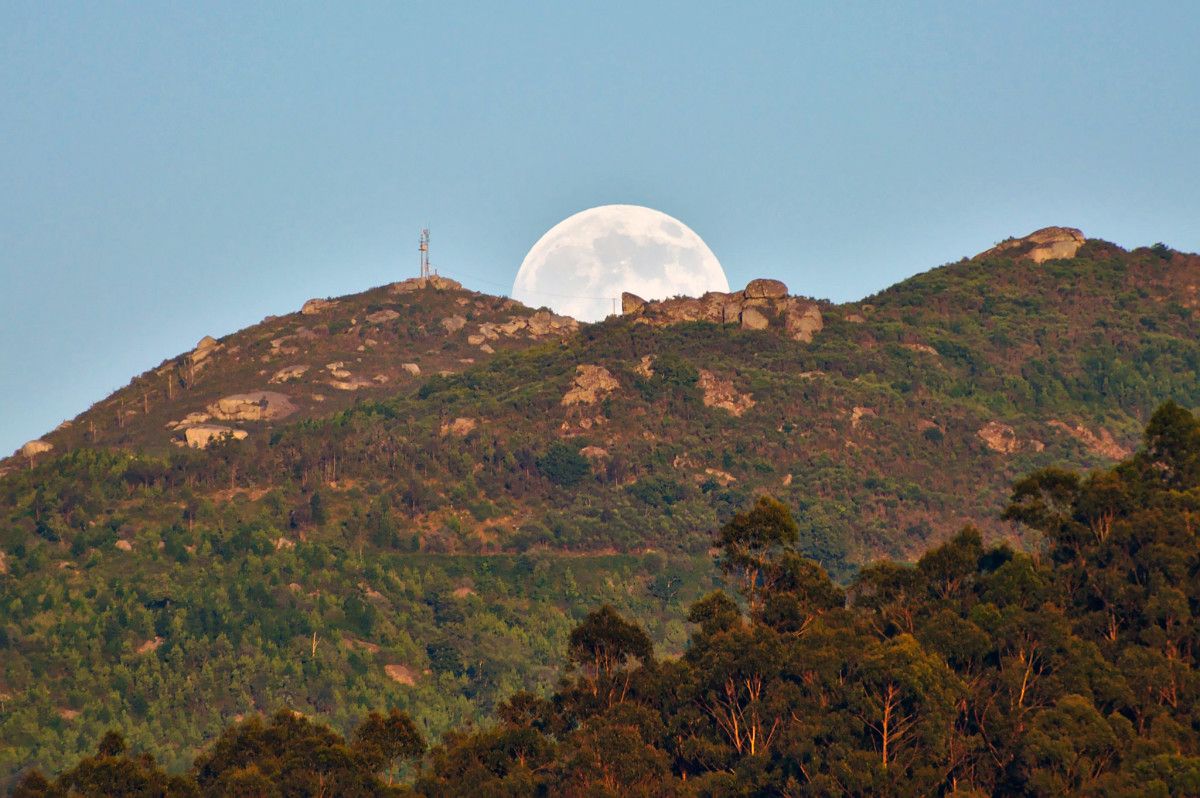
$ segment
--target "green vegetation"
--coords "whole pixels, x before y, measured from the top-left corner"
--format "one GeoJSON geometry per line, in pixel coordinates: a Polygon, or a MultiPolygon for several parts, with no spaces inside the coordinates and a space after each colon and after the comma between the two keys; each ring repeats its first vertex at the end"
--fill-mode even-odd
{"type": "Polygon", "coordinates": [[[545,455],[536,460],[538,471],[555,485],[563,487],[574,487],[583,481],[591,472],[590,464],[579,452],[577,448],[557,442],[551,444],[545,455]]]}
{"type": "Polygon", "coordinates": [[[796,550],[799,530],[786,507],[768,496],[730,519],[718,533],[719,566],[738,595],[716,590],[690,605],[690,642],[681,656],[656,656],[648,632],[606,604],[587,614],[568,636],[564,676],[549,697],[518,691],[497,707],[494,724],[449,733],[426,754],[422,734],[404,713],[370,714],[347,742],[330,730],[283,711],[268,723],[256,717],[226,730],[184,775],[167,776],[150,757],[130,758],[119,735],[108,733],[92,755],[50,783],[39,771],[25,776],[17,795],[262,795],[583,795],[606,796],[908,795],[1165,796],[1200,792],[1200,678],[1200,529],[1200,419],[1168,402],[1148,422],[1144,450],[1112,469],[1082,476],[1055,468],[1036,472],[1017,482],[1006,514],[1044,534],[1043,552],[1031,557],[1003,543],[989,546],[969,527],[910,566],[884,561],[864,568],[846,590],[796,550]],[[398,764],[407,768],[404,785],[392,781],[398,764]]]}
{"type": "MultiPolygon", "coordinates": [[[[1012,483],[1022,474],[1111,466],[1164,399],[1200,406],[1200,331],[1193,310],[1200,258],[1158,250],[1125,251],[1092,241],[1070,262],[963,261],[908,280],[863,303],[822,307],[826,327],[808,344],[767,331],[697,323],[655,327],[619,319],[542,339],[504,338],[485,359],[466,335],[530,310],[462,291],[374,292],[346,299],[317,318],[293,314],[227,337],[194,375],[182,358],[164,378],[151,371],[56,434],[53,454],[15,463],[0,482],[0,778],[35,765],[55,772],[94,748],[104,731],[117,725],[133,748],[179,774],[231,723],[281,708],[292,709],[346,737],[369,712],[386,706],[406,711],[427,740],[495,718],[515,692],[552,695],[572,630],[598,605],[639,621],[660,661],[690,652],[686,610],[720,583],[753,585],[753,569],[820,594],[848,589],[854,607],[864,607],[856,591],[882,557],[908,563],[972,523],[985,541],[1037,553],[1049,532],[1002,517],[1012,483]],[[169,446],[164,426],[224,394],[256,388],[294,358],[313,365],[301,380],[275,384],[302,407],[292,423],[245,422],[251,437],[195,451],[169,446]],[[775,495],[792,517],[778,538],[713,563],[713,531],[755,509],[759,495],[775,495]],[[619,386],[592,403],[561,404],[581,364],[603,366],[619,386]],[[390,382],[332,396],[326,364],[357,359],[354,375],[393,374],[390,382]],[[737,415],[706,397],[701,369],[751,401],[737,415]],[[471,323],[452,336],[440,321],[460,312],[471,323]],[[994,422],[1011,436],[989,445],[979,433],[994,422]],[[344,312],[358,323],[331,336],[326,328],[344,312]],[[361,321],[381,308],[401,314],[378,324],[361,321]],[[816,579],[814,561],[832,577],[832,588],[816,579]]],[[[791,602],[748,587],[742,622],[787,628],[791,602]]]]}

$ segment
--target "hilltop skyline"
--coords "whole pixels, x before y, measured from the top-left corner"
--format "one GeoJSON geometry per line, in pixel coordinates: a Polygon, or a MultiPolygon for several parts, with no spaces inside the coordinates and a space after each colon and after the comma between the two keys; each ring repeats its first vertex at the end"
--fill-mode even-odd
{"type": "Polygon", "coordinates": [[[0,201],[2,299],[0,450],[6,452],[80,411],[144,369],[194,346],[201,336],[226,334],[317,297],[355,292],[413,275],[417,230],[432,228],[434,265],[473,289],[506,294],[524,254],[554,223],[588,207],[610,203],[646,204],[682,220],[710,245],[735,286],[762,275],[782,279],[798,293],[844,301],[861,298],[909,276],[1048,225],[1064,225],[1130,247],[1162,241],[1182,251],[1200,251],[1200,166],[1192,151],[1200,132],[1194,50],[1200,13],[1168,3],[1132,8],[1027,4],[996,10],[945,10],[929,3],[884,9],[805,9],[779,3],[726,12],[615,4],[600,9],[526,8],[299,10],[282,6],[117,10],[7,5],[0,13],[0,65],[6,73],[0,171],[10,189],[0,201]]]}

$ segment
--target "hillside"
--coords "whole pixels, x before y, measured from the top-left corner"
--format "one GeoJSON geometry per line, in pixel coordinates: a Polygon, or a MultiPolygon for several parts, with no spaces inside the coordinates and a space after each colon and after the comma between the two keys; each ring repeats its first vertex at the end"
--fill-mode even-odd
{"type": "Polygon", "coordinates": [[[1194,515],[1200,483],[1200,419],[1170,402],[1154,412],[1137,455],[1087,476],[1053,468],[1032,473],[1017,482],[1005,515],[1046,535],[1038,556],[986,543],[971,526],[909,565],[884,560],[865,567],[845,590],[795,550],[798,529],[787,506],[765,495],[720,528],[713,554],[727,584],[690,605],[688,646],[681,656],[657,654],[642,624],[605,605],[588,612],[570,632],[552,694],[512,693],[497,708],[491,723],[455,729],[433,745],[406,711],[370,711],[347,735],[289,708],[235,719],[185,767],[164,768],[140,746],[130,747],[118,727],[104,733],[89,756],[22,774],[13,796],[192,796],[339,795],[404,797],[587,795],[606,796],[896,795],[1194,796],[1200,788],[1200,741],[1196,729],[1199,565],[1194,515]]]}
{"type": "Polygon", "coordinates": [[[1200,258],[1159,247],[1128,252],[1101,241],[1078,243],[1072,258],[1027,238],[980,257],[935,269],[854,304],[743,295],[738,320],[713,321],[703,303],[644,309],[591,326],[450,286],[385,287],[250,327],[153,369],[45,439],[53,449],[9,460],[0,490],[0,605],[4,609],[1,738],[14,741],[0,769],[71,757],[119,719],[134,743],[178,765],[233,718],[283,705],[327,719],[345,732],[366,709],[389,703],[408,708],[430,735],[488,713],[513,689],[550,687],[566,634],[590,607],[607,602],[642,619],[662,652],[679,653],[688,640],[680,609],[713,586],[712,532],[763,490],[775,494],[797,515],[799,552],[822,562],[841,582],[882,554],[909,560],[971,522],[988,538],[1037,543],[1001,516],[1013,478],[1049,464],[1085,469],[1110,464],[1130,453],[1154,407],[1166,399],[1200,406],[1200,321],[1196,316],[1200,258]],[[183,445],[190,424],[246,431],[244,440],[206,438],[203,452],[183,445]]]}
{"type": "Polygon", "coordinates": [[[202,448],[226,435],[239,437],[264,434],[281,424],[328,416],[363,400],[389,396],[414,386],[430,375],[458,372],[497,353],[573,333],[579,326],[573,319],[533,310],[511,300],[465,290],[456,281],[437,276],[410,279],[349,296],[309,300],[300,311],[276,317],[218,339],[206,335],[195,348],[133,378],[128,385],[16,453],[17,460],[86,447],[101,447],[162,453],[170,445],[202,448]]]}

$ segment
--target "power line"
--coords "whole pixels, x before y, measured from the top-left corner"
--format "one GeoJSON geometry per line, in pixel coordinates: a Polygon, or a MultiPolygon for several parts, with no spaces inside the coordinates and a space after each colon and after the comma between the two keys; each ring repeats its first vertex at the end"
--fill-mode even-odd
{"type": "MultiPolygon", "coordinates": [[[[552,292],[530,289],[524,289],[529,293],[560,298],[581,299],[599,301],[614,301],[620,297],[608,296],[598,296],[576,295],[552,292]]],[[[504,284],[457,270],[454,271],[460,276],[468,278],[477,281],[503,288],[509,288],[504,284]]]]}
{"type": "MultiPolygon", "coordinates": [[[[431,273],[431,268],[429,258],[429,246],[430,236],[428,228],[421,229],[419,240],[420,270],[422,279],[427,279],[431,273]]],[[[596,301],[613,302],[614,310],[619,297],[607,296],[592,296],[567,294],[530,289],[526,289],[527,293],[550,297],[596,301]]],[[[467,278],[504,289],[504,295],[508,296],[510,290],[507,285],[485,278],[455,270],[458,275],[467,278]]]]}

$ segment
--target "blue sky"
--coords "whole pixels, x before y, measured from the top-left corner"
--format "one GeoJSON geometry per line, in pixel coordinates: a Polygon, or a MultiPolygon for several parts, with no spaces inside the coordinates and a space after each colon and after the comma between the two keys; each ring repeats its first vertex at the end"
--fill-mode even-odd
{"type": "Polygon", "coordinates": [[[528,248],[553,224],[580,209],[609,202],[649,205],[683,220],[708,242],[736,286],[755,276],[779,276],[794,292],[846,301],[1040,226],[1064,224],[1129,247],[1157,242],[1200,251],[1200,5],[1193,3],[426,3],[346,4],[0,3],[0,451],[9,452],[208,334],[221,335],[298,306],[307,298],[353,292],[411,275],[418,228],[432,227],[434,264],[477,290],[505,292],[528,248]]]}

